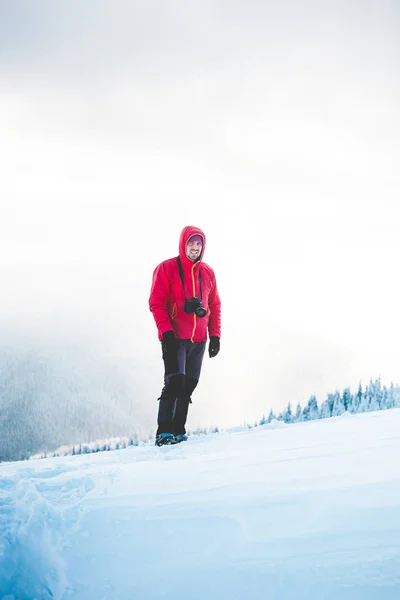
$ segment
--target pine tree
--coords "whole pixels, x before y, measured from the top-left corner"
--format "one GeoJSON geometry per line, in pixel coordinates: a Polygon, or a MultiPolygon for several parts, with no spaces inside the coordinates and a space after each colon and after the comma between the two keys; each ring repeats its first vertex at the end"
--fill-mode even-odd
{"type": "Polygon", "coordinates": [[[267,423],[267,419],[266,418],[264,413],[259,423],[260,427],[261,426],[267,423]]]}
{"type": "Polygon", "coordinates": [[[291,403],[289,401],[287,408],[285,412],[284,411],[283,419],[285,423],[292,423],[293,421],[293,416],[291,407],[291,403]]]}
{"type": "Polygon", "coordinates": [[[331,417],[333,414],[334,406],[335,404],[336,394],[329,393],[326,401],[328,405],[329,415],[327,416],[331,417]]]}
{"type": "Polygon", "coordinates": [[[381,398],[380,379],[378,379],[374,382],[370,381],[368,392],[368,396],[369,400],[368,405],[368,411],[376,411],[380,410],[381,406],[381,398]]]}
{"type": "Polygon", "coordinates": [[[312,395],[309,401],[310,411],[311,420],[315,420],[320,418],[320,414],[318,404],[315,395],[312,395]]]}
{"type": "Polygon", "coordinates": [[[330,418],[332,414],[331,404],[329,398],[329,396],[322,404],[320,408],[320,417],[321,419],[326,418],[330,418]]]}
{"type": "Polygon", "coordinates": [[[294,421],[296,422],[300,422],[303,420],[302,413],[302,408],[299,402],[297,405],[295,418],[294,421]]]}
{"type": "Polygon", "coordinates": [[[374,385],[375,389],[375,396],[377,404],[380,410],[382,409],[383,399],[383,392],[381,384],[381,380],[379,376],[377,380],[376,380],[374,385]]]}
{"type": "Polygon", "coordinates": [[[395,388],[393,383],[392,381],[390,387],[387,393],[386,405],[388,409],[393,408],[395,407],[396,403],[396,395],[395,388]]]}
{"type": "Polygon", "coordinates": [[[353,399],[349,387],[348,387],[344,389],[342,397],[342,401],[345,409],[345,411],[350,411],[350,410],[352,406],[352,401],[353,399]]]}
{"type": "Polygon", "coordinates": [[[333,399],[332,416],[338,416],[344,413],[345,409],[342,398],[339,392],[337,390],[333,396],[333,399]]]}
{"type": "Polygon", "coordinates": [[[351,412],[357,413],[360,411],[361,401],[362,403],[363,392],[361,383],[360,381],[358,388],[358,390],[353,400],[353,411],[351,412]]]}
{"type": "Polygon", "coordinates": [[[400,390],[399,386],[396,386],[396,388],[394,388],[393,397],[394,395],[394,407],[400,407],[400,390]]]}
{"type": "Polygon", "coordinates": [[[319,418],[320,417],[316,397],[312,395],[303,411],[303,417],[304,421],[314,420],[319,418]]]}
{"type": "Polygon", "coordinates": [[[382,389],[382,394],[381,409],[384,410],[388,409],[389,408],[388,403],[388,390],[385,384],[382,389]]]}
{"type": "Polygon", "coordinates": [[[369,386],[367,385],[362,395],[360,403],[358,412],[363,413],[363,412],[367,412],[369,409],[369,386]]]}

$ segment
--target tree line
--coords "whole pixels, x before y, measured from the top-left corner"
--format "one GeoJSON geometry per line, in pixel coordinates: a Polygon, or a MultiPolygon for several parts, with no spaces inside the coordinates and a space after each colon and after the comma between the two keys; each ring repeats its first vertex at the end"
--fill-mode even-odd
{"type": "Polygon", "coordinates": [[[274,420],[282,421],[286,423],[296,423],[339,416],[346,411],[353,414],[376,411],[400,407],[400,387],[392,383],[389,387],[381,385],[380,377],[373,381],[371,380],[364,390],[360,382],[357,392],[353,394],[348,386],[341,393],[337,390],[333,393],[329,393],[324,401],[319,406],[316,396],[312,395],[305,406],[303,408],[299,402],[294,410],[290,402],[286,409],[277,414],[271,409],[267,419],[264,415],[258,425],[269,423],[274,420]]]}

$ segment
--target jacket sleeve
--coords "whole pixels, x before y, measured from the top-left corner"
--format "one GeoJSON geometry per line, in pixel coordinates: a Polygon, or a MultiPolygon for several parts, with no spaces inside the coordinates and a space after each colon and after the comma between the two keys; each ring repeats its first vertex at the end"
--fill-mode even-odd
{"type": "Polygon", "coordinates": [[[214,272],[212,277],[213,283],[211,291],[209,297],[208,302],[210,310],[210,315],[208,324],[208,328],[209,336],[214,336],[221,337],[221,303],[217,287],[216,280],[214,272]]]}
{"type": "Polygon", "coordinates": [[[158,329],[159,338],[162,339],[162,334],[169,330],[173,330],[168,312],[167,305],[170,294],[170,285],[165,264],[162,263],[154,270],[151,289],[149,300],[149,308],[152,313],[158,329]]]}

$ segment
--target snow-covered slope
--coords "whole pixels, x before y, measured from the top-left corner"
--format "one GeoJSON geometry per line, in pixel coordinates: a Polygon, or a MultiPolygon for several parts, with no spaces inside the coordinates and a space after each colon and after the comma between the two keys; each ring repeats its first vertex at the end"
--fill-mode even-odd
{"type": "Polygon", "coordinates": [[[0,465],[0,600],[154,600],[255,599],[288,600],[399,600],[400,596],[400,409],[343,417],[294,425],[267,426],[203,436],[192,436],[187,443],[159,449],[149,444],[113,452],[0,465]]]}

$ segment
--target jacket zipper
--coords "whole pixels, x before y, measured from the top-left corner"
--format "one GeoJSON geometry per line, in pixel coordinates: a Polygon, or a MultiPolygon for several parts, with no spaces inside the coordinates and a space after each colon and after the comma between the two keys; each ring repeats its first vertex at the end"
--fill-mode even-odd
{"type": "MultiPolygon", "coordinates": [[[[197,296],[196,295],[195,284],[194,274],[195,264],[193,264],[192,269],[192,279],[193,293],[193,297],[197,296]]],[[[194,324],[191,338],[191,342],[193,342],[193,338],[195,333],[197,322],[197,316],[194,312],[193,317],[194,315],[194,324]]]]}

